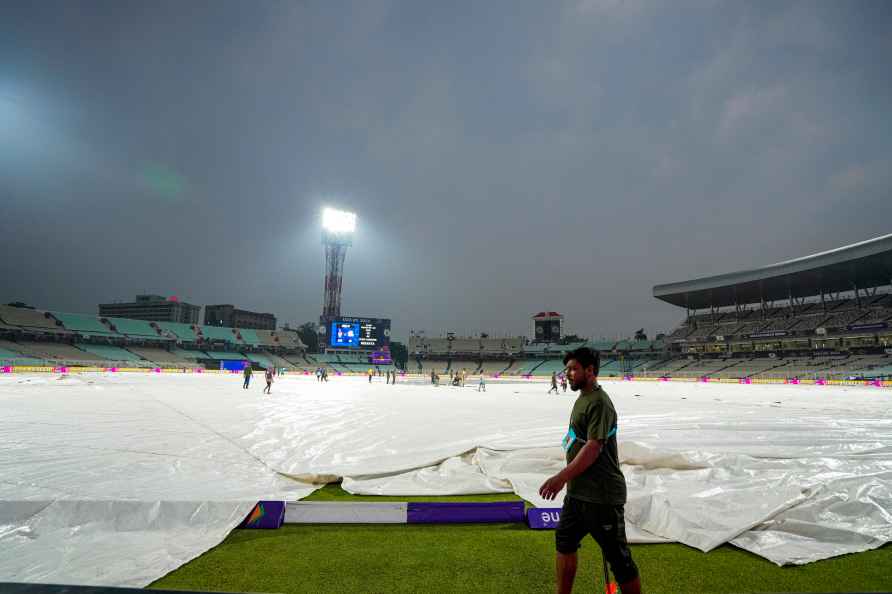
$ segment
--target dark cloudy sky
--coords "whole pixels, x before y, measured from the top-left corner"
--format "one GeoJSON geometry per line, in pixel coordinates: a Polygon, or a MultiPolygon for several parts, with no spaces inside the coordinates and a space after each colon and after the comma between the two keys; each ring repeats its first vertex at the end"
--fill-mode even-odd
{"type": "Polygon", "coordinates": [[[94,313],[98,302],[129,299],[138,292],[176,294],[197,304],[229,302],[298,323],[319,317],[323,270],[318,215],[325,204],[357,210],[360,227],[346,261],[343,313],[392,317],[398,338],[413,330],[525,334],[531,314],[546,308],[563,312],[570,330],[595,337],[670,329],[684,313],[651,297],[652,285],[786,260],[892,231],[892,2],[876,1],[647,2],[610,0],[470,2],[36,1],[17,0],[0,4],[0,301],[22,300],[47,309],[94,313]]]}

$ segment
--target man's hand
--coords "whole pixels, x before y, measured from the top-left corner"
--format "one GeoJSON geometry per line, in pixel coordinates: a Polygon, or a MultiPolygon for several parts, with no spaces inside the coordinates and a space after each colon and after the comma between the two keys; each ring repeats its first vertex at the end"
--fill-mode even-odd
{"type": "Polygon", "coordinates": [[[563,488],[567,481],[559,473],[546,480],[539,489],[539,493],[542,498],[546,500],[553,500],[556,496],[563,488]]]}

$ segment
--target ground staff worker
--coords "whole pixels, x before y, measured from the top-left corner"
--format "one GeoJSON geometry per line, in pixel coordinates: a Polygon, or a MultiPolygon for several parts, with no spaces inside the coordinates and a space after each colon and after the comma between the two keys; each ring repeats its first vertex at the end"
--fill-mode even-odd
{"type": "Polygon", "coordinates": [[[589,533],[597,541],[623,594],[639,594],[641,590],[639,573],[629,550],[625,532],[624,507],[626,500],[626,483],[619,464],[617,446],[617,415],[610,399],[597,383],[599,368],[599,353],[585,346],[566,354],[563,360],[572,390],[581,392],[573,405],[568,431],[562,442],[568,466],[541,485],[539,492],[544,499],[551,501],[566,484],[567,489],[556,534],[556,570],[557,590],[559,594],[571,592],[577,565],[577,551],[583,538],[589,533]]]}

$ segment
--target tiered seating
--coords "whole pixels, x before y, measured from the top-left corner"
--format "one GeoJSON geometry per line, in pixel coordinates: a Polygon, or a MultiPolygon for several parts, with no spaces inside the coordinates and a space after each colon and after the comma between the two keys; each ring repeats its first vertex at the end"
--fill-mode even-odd
{"type": "Polygon", "coordinates": [[[687,338],[692,339],[705,337],[714,335],[716,333],[715,330],[717,326],[710,324],[703,324],[688,335],[687,338]]]}
{"type": "Polygon", "coordinates": [[[337,354],[337,361],[344,363],[361,364],[368,365],[368,356],[360,353],[349,353],[343,352],[337,354]]]}
{"type": "Polygon", "coordinates": [[[593,340],[588,343],[589,347],[602,352],[609,352],[613,350],[618,341],[612,340],[593,340]]]}
{"type": "Polygon", "coordinates": [[[240,337],[241,341],[250,346],[254,347],[258,347],[263,344],[257,334],[256,330],[244,328],[236,329],[237,335],[236,339],[240,337]]]}
{"type": "Polygon", "coordinates": [[[504,339],[504,343],[505,349],[508,353],[518,353],[522,351],[524,341],[522,337],[517,337],[513,338],[508,338],[504,339]]]}
{"type": "Polygon", "coordinates": [[[817,313],[819,314],[806,316],[802,318],[796,319],[794,318],[787,327],[788,330],[795,331],[811,331],[823,326],[825,320],[829,317],[823,312],[817,313]]]}
{"type": "Polygon", "coordinates": [[[291,365],[278,365],[268,357],[264,355],[257,353],[246,353],[245,356],[251,361],[257,363],[264,368],[268,369],[284,367],[291,367],[291,365]]]}
{"type": "Polygon", "coordinates": [[[225,327],[209,326],[206,325],[198,327],[202,336],[205,341],[214,342],[224,342],[232,344],[236,344],[239,343],[235,333],[232,328],[225,327]]]}
{"type": "Polygon", "coordinates": [[[89,363],[104,361],[102,357],[86,352],[68,344],[62,343],[23,342],[17,343],[17,350],[41,359],[51,359],[63,362],[69,362],[74,363],[78,362],[89,363]]]}
{"type": "Polygon", "coordinates": [[[532,359],[530,360],[518,361],[520,364],[506,371],[509,375],[530,375],[537,367],[545,362],[543,359],[532,359]]]}
{"type": "Polygon", "coordinates": [[[422,351],[428,353],[446,355],[449,351],[449,341],[445,338],[425,338],[423,343],[426,347],[426,351],[422,351]]]}
{"type": "Polygon", "coordinates": [[[531,344],[525,345],[523,350],[525,354],[534,356],[539,355],[544,355],[546,348],[546,343],[533,343],[531,344]]]}
{"type": "Polygon", "coordinates": [[[140,356],[122,348],[115,346],[78,343],[77,347],[87,352],[92,353],[108,361],[123,362],[144,362],[140,356]]]}
{"type": "Polygon", "coordinates": [[[302,356],[289,354],[290,355],[280,355],[285,359],[293,362],[293,363],[298,369],[309,370],[315,370],[319,365],[316,361],[312,359],[307,355],[302,356]]]}
{"type": "Polygon", "coordinates": [[[482,363],[481,370],[483,372],[489,374],[499,373],[505,371],[509,364],[508,361],[485,361],[482,363]]]}
{"type": "Polygon", "coordinates": [[[854,323],[866,313],[865,310],[855,309],[853,310],[848,310],[836,312],[829,316],[823,323],[824,327],[829,328],[839,328],[843,329],[847,326],[854,323]]]}
{"type": "Polygon", "coordinates": [[[648,375],[671,375],[675,373],[681,373],[685,368],[694,363],[694,360],[684,359],[672,359],[648,368],[648,375]]]}
{"type": "Polygon", "coordinates": [[[447,367],[449,362],[445,360],[422,360],[422,366],[420,372],[429,375],[432,370],[442,375],[443,374],[447,373],[447,367]]]}
{"type": "Polygon", "coordinates": [[[736,364],[738,361],[735,359],[702,359],[684,368],[682,374],[691,377],[697,377],[710,376],[736,364]]]}
{"type": "Polygon", "coordinates": [[[692,326],[684,324],[674,330],[667,338],[670,342],[678,340],[686,339],[694,330],[692,326]]]}
{"type": "Polygon", "coordinates": [[[194,360],[187,359],[179,356],[175,353],[166,350],[161,348],[147,347],[129,346],[128,350],[141,357],[147,360],[160,365],[167,364],[172,364],[175,366],[194,365],[194,360]]]}
{"type": "Polygon", "coordinates": [[[451,350],[453,353],[468,354],[479,354],[481,347],[480,339],[470,338],[457,338],[451,342],[451,350]]]}
{"type": "Polygon", "coordinates": [[[656,341],[642,340],[632,340],[628,350],[632,352],[637,352],[655,350],[658,348],[662,348],[662,344],[656,341]]]}
{"type": "Polygon", "coordinates": [[[302,342],[296,332],[279,330],[275,334],[278,339],[277,344],[283,348],[296,349],[304,349],[307,347],[302,342]]]}
{"type": "Polygon", "coordinates": [[[468,361],[453,361],[451,368],[456,373],[466,372],[468,376],[476,374],[479,368],[479,363],[468,361]]]}
{"type": "Polygon", "coordinates": [[[482,349],[480,350],[481,354],[500,354],[509,352],[509,348],[507,344],[507,339],[496,339],[489,338],[485,339],[481,339],[480,342],[482,349]]]}
{"type": "Polygon", "coordinates": [[[845,332],[848,326],[892,320],[892,293],[869,297],[865,296],[859,299],[847,298],[824,303],[810,302],[799,305],[768,308],[764,310],[754,309],[715,315],[711,314],[701,314],[686,320],[669,336],[669,342],[684,339],[700,339],[715,335],[746,338],[746,335],[780,331],[809,334],[822,327],[835,332],[845,332]]]}
{"type": "Polygon", "coordinates": [[[231,351],[205,350],[208,359],[209,358],[219,360],[241,360],[245,359],[245,355],[239,352],[231,351]]]}
{"type": "Polygon", "coordinates": [[[254,330],[255,335],[257,336],[259,341],[261,345],[270,346],[279,346],[278,340],[273,331],[267,330],[254,330]]]}
{"type": "MultiPolygon", "coordinates": [[[[343,372],[348,371],[348,370],[345,366],[341,365],[336,354],[319,353],[313,355],[313,359],[321,366],[326,366],[335,370],[343,372]]],[[[293,360],[292,356],[286,356],[287,359],[293,360]]]]}
{"type": "Polygon", "coordinates": [[[66,334],[69,332],[62,327],[62,323],[50,316],[47,312],[25,308],[5,306],[0,306],[0,319],[9,325],[20,327],[27,330],[46,333],[61,334],[66,334]]]}
{"type": "Polygon", "coordinates": [[[859,324],[865,324],[886,321],[892,319],[892,310],[884,308],[874,308],[867,311],[865,315],[856,322],[859,324]]]}
{"type": "Polygon", "coordinates": [[[109,327],[102,323],[98,317],[81,314],[75,314],[60,312],[50,312],[55,318],[62,322],[65,328],[69,331],[83,335],[92,336],[115,336],[118,334],[113,331],[109,327]]]}
{"type": "Polygon", "coordinates": [[[306,361],[301,361],[300,365],[295,366],[295,364],[273,353],[266,351],[262,351],[260,355],[267,358],[270,361],[277,367],[281,368],[302,367],[300,368],[307,366],[306,361]]]}
{"type": "Polygon", "coordinates": [[[183,359],[191,360],[208,359],[210,358],[204,351],[195,350],[173,349],[172,353],[174,353],[179,357],[183,359]]]}
{"type": "Polygon", "coordinates": [[[132,338],[142,338],[158,340],[169,340],[169,338],[160,336],[157,328],[153,326],[151,322],[143,320],[137,320],[126,318],[109,317],[100,319],[114,331],[132,338]]]}
{"type": "Polygon", "coordinates": [[[551,376],[553,372],[560,374],[564,369],[565,367],[562,360],[556,359],[548,360],[535,368],[531,373],[537,376],[551,376]]]}
{"type": "MultiPolygon", "coordinates": [[[[784,361],[779,359],[765,358],[740,359],[735,362],[729,361],[733,365],[713,374],[714,377],[737,378],[758,376],[778,367],[787,365],[784,361]]],[[[686,370],[683,370],[678,374],[683,375],[686,370]]]]}
{"type": "Polygon", "coordinates": [[[0,360],[5,365],[13,364],[14,365],[32,365],[39,364],[40,360],[26,354],[17,348],[18,344],[10,341],[0,340],[0,360]]]}
{"type": "Polygon", "coordinates": [[[198,336],[191,325],[177,322],[155,322],[153,323],[170,337],[183,342],[194,342],[198,340],[198,336]]]}

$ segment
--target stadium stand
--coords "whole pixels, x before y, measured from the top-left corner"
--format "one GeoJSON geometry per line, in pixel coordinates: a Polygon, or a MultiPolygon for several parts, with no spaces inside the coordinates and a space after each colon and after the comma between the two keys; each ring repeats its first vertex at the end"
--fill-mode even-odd
{"type": "Polygon", "coordinates": [[[102,357],[86,352],[66,343],[48,342],[20,342],[16,344],[16,350],[40,359],[46,359],[58,361],[82,362],[88,364],[103,361],[102,357]]]}
{"type": "Polygon", "coordinates": [[[157,327],[153,326],[150,322],[143,320],[137,320],[126,318],[120,318],[110,317],[99,320],[104,323],[112,330],[133,339],[150,339],[160,341],[172,340],[161,335],[157,327]]]}
{"type": "Polygon", "coordinates": [[[509,361],[504,360],[502,361],[483,361],[481,365],[480,371],[484,373],[491,374],[501,373],[506,371],[509,366],[509,361]]]}
{"type": "Polygon", "coordinates": [[[279,330],[274,334],[277,339],[277,344],[283,348],[292,349],[306,349],[306,347],[300,339],[297,333],[292,331],[279,330]]]}
{"type": "Polygon", "coordinates": [[[251,362],[258,363],[262,367],[267,369],[276,368],[287,367],[291,367],[291,365],[278,365],[272,360],[268,357],[262,354],[258,353],[253,353],[249,352],[244,354],[251,362]]]}
{"type": "Polygon", "coordinates": [[[792,377],[802,373],[835,377],[863,372],[871,360],[862,357],[887,355],[892,338],[892,296],[889,292],[892,263],[892,234],[841,248],[760,268],[687,281],[654,286],[654,297],[687,310],[687,317],[667,336],[667,353],[675,357],[717,354],[731,365],[723,368],[713,361],[681,365],[670,363],[663,364],[667,373],[703,373],[713,377],[792,377]]]}
{"type": "Polygon", "coordinates": [[[130,362],[145,363],[144,359],[138,355],[125,349],[115,346],[95,344],[80,343],[76,343],[77,348],[93,354],[107,361],[124,362],[130,362]]]}
{"type": "Polygon", "coordinates": [[[175,322],[152,322],[155,326],[161,330],[162,334],[181,342],[197,342],[198,336],[192,326],[188,324],[175,322]]]}
{"type": "Polygon", "coordinates": [[[89,315],[50,311],[49,313],[63,324],[65,328],[73,333],[79,334],[83,336],[97,336],[101,337],[120,336],[117,332],[112,331],[110,327],[102,323],[98,317],[89,315]]]}
{"type": "Polygon", "coordinates": [[[242,360],[246,359],[246,356],[239,352],[231,351],[204,350],[204,352],[207,356],[207,358],[218,360],[242,360]]]}
{"type": "Polygon", "coordinates": [[[160,365],[171,364],[176,367],[185,366],[195,366],[194,360],[187,359],[179,356],[175,353],[161,348],[138,346],[128,346],[127,349],[146,360],[160,365]]]}
{"type": "Polygon", "coordinates": [[[542,359],[534,359],[532,360],[528,360],[522,361],[520,365],[515,368],[506,371],[506,374],[522,376],[523,375],[530,375],[541,365],[546,361],[542,359]]]}
{"type": "Polygon", "coordinates": [[[253,347],[259,347],[263,345],[259,337],[254,329],[241,328],[236,330],[238,340],[239,339],[247,345],[253,347]]]}
{"type": "Polygon", "coordinates": [[[20,328],[27,331],[50,334],[66,334],[69,332],[63,327],[61,322],[54,318],[47,312],[40,310],[7,306],[0,306],[0,319],[8,325],[20,328]]]}
{"type": "Polygon", "coordinates": [[[34,357],[19,350],[16,343],[4,340],[0,340],[0,360],[5,365],[33,365],[40,364],[41,360],[34,357]]]}
{"type": "Polygon", "coordinates": [[[307,366],[306,361],[302,361],[300,365],[296,365],[275,354],[268,351],[262,351],[256,354],[265,357],[277,367],[289,369],[294,368],[302,368],[307,366]]]}
{"type": "Polygon", "coordinates": [[[418,372],[427,375],[429,375],[432,370],[440,374],[444,374],[448,373],[450,361],[439,359],[426,359],[421,361],[421,366],[418,372]]]}
{"type": "Polygon", "coordinates": [[[565,367],[562,360],[558,359],[554,359],[550,360],[547,360],[534,368],[530,373],[537,376],[551,376],[553,372],[560,374],[564,369],[565,367]]]}
{"type": "Polygon", "coordinates": [[[233,328],[212,326],[208,326],[197,326],[198,333],[205,342],[222,342],[230,344],[237,344],[241,341],[237,340],[236,334],[233,328]]]}
{"type": "Polygon", "coordinates": [[[202,360],[213,359],[204,352],[199,350],[185,349],[180,349],[178,348],[171,351],[178,357],[182,359],[191,360],[195,361],[202,360]]]}
{"type": "Polygon", "coordinates": [[[268,330],[254,330],[254,334],[258,339],[260,344],[263,345],[273,347],[279,347],[278,339],[272,331],[268,330]]]}

